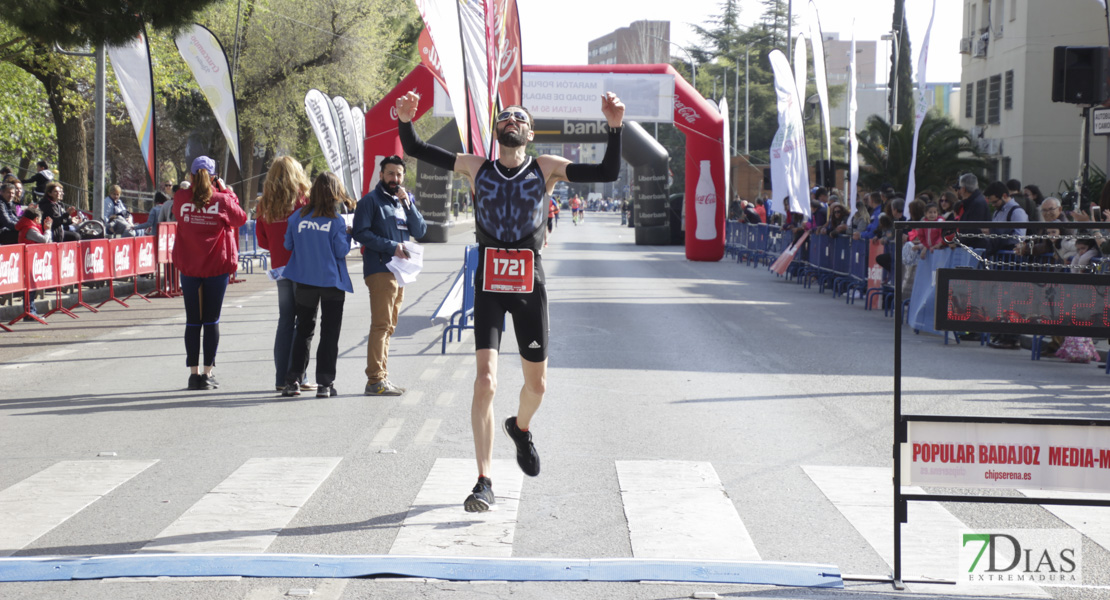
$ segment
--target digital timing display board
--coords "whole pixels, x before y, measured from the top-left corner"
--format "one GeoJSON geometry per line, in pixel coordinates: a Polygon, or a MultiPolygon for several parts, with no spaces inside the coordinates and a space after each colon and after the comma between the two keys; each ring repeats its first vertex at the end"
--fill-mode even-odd
{"type": "Polygon", "coordinates": [[[1014,270],[937,269],[935,326],[937,330],[995,333],[1092,337],[1110,337],[1110,275],[1035,272],[1014,270]]]}

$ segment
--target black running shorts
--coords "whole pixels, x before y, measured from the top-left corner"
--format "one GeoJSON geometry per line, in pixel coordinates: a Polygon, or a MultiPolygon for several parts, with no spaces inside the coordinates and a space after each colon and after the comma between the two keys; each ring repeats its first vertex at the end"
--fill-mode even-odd
{"type": "Polygon", "coordinates": [[[479,288],[475,292],[474,326],[476,350],[489,349],[499,350],[500,342],[506,314],[512,315],[514,328],[520,355],[529,362],[542,362],[548,357],[549,323],[546,288],[543,284],[536,283],[531,293],[509,293],[485,292],[479,288]]]}

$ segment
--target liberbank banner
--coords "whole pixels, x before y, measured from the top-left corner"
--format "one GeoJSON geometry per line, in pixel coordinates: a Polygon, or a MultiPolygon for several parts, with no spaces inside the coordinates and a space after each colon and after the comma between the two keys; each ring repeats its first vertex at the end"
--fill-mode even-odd
{"type": "MultiPolygon", "coordinates": [[[[614,91],[626,106],[624,121],[672,123],[675,114],[674,79],[673,75],[655,74],[527,72],[523,76],[523,104],[536,119],[605,120],[601,110],[601,96],[608,91],[614,91]]],[[[437,83],[433,116],[442,117],[453,117],[450,100],[445,90],[437,83]]]]}
{"type": "Polygon", "coordinates": [[[1069,491],[1110,493],[1110,427],[1087,425],[1050,425],[970,422],[965,423],[909,421],[907,441],[901,449],[903,485],[1069,491]]]}

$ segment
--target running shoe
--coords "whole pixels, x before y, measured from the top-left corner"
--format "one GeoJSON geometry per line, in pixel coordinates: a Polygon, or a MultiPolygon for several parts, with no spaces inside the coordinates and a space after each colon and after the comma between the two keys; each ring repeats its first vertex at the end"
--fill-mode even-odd
{"type": "Polygon", "coordinates": [[[368,396],[401,396],[406,390],[396,386],[387,380],[376,383],[368,383],[365,387],[364,393],[368,396]]]}
{"type": "Polygon", "coordinates": [[[282,391],[282,397],[294,397],[300,395],[300,386],[296,383],[291,383],[286,385],[282,391]]]}
{"type": "Polygon", "coordinates": [[[313,391],[318,389],[318,385],[308,381],[300,383],[300,389],[303,391],[313,391]]]}
{"type": "Polygon", "coordinates": [[[201,389],[216,389],[220,386],[217,381],[211,373],[206,374],[201,375],[204,385],[201,389]]]}
{"type": "Polygon", "coordinates": [[[206,389],[205,384],[204,376],[201,374],[190,374],[187,389],[192,390],[201,390],[206,389]]]}
{"type": "Polygon", "coordinates": [[[467,512],[483,512],[488,511],[495,502],[495,498],[492,489],[492,481],[487,477],[479,477],[478,480],[471,493],[464,502],[464,507],[467,512]]]}
{"type": "Polygon", "coordinates": [[[316,398],[323,398],[334,397],[338,395],[338,394],[333,385],[318,385],[316,392],[316,398]]]}
{"type": "Polygon", "coordinates": [[[532,442],[531,432],[521,431],[517,425],[515,416],[507,418],[504,424],[504,429],[507,435],[514,441],[517,451],[517,463],[526,475],[534,477],[540,473],[540,460],[537,452],[532,442]]]}

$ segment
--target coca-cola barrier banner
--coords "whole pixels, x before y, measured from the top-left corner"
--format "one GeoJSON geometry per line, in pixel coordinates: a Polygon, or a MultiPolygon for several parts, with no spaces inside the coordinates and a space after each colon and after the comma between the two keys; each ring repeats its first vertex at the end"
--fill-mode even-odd
{"type": "Polygon", "coordinates": [[[27,290],[37,290],[58,287],[57,244],[26,244],[24,258],[29,267],[27,290]]]}
{"type": "Polygon", "coordinates": [[[151,236],[133,237],[135,262],[135,275],[141,275],[150,274],[156,272],[157,266],[155,255],[155,239],[151,236]]]}
{"type": "Polygon", "coordinates": [[[175,241],[177,224],[170,221],[170,223],[158,223],[158,230],[157,259],[157,264],[167,264],[172,262],[172,253],[175,241]]]}
{"type": "Polygon", "coordinates": [[[23,266],[24,245],[9,245],[0,247],[0,293],[22,292],[26,289],[24,285],[23,266]]]}
{"type": "Polygon", "coordinates": [[[79,255],[81,259],[81,281],[86,282],[111,278],[110,265],[109,240],[82,240],[79,255]]]}
{"type": "Polygon", "coordinates": [[[133,238],[108,239],[110,257],[111,255],[111,270],[113,279],[128,277],[135,275],[135,264],[133,254],[135,247],[133,238]]]}
{"type": "Polygon", "coordinates": [[[79,256],[80,250],[80,242],[68,242],[56,244],[58,252],[58,280],[57,285],[62,286],[74,285],[80,282],[79,256]]]}

